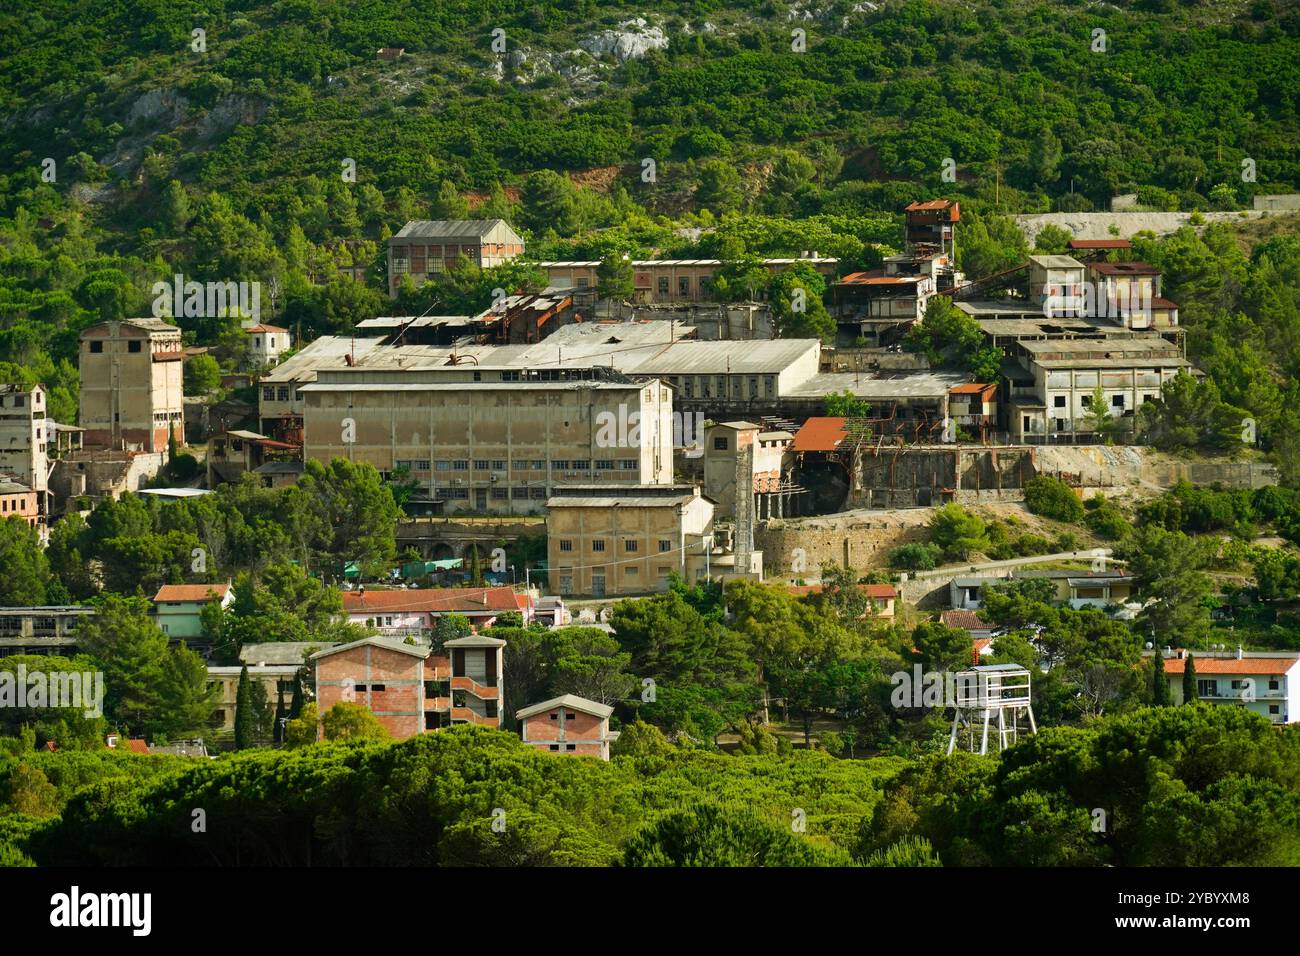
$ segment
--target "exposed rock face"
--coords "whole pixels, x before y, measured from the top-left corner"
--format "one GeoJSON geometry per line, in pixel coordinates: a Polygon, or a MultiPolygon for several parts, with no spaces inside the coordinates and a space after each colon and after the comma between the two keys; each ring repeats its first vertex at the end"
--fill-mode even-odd
{"type": "Polygon", "coordinates": [[[667,48],[669,41],[660,25],[650,26],[644,18],[636,18],[619,24],[618,28],[603,32],[578,42],[581,48],[596,56],[611,55],[620,62],[641,57],[652,50],[667,48]]]}
{"type": "Polygon", "coordinates": [[[184,120],[189,104],[187,99],[171,89],[161,88],[147,93],[138,98],[132,106],[126,119],[126,124],[129,128],[140,123],[169,129],[173,128],[184,120]]]}
{"type": "Polygon", "coordinates": [[[251,125],[259,121],[266,111],[265,103],[260,100],[237,95],[232,95],[223,98],[211,108],[198,124],[198,133],[201,138],[207,139],[224,132],[239,124],[251,125]]]}

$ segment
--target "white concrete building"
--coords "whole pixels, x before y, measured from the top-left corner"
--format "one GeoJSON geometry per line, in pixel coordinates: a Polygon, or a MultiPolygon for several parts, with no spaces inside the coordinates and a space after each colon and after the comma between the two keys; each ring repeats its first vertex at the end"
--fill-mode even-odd
{"type": "Polygon", "coordinates": [[[1163,661],[1171,693],[1170,699],[1175,704],[1183,704],[1183,679],[1190,654],[1196,677],[1198,698],[1209,703],[1244,707],[1279,724],[1300,722],[1300,655],[1293,652],[1246,652],[1239,649],[1227,655],[1178,649],[1163,661]]]}

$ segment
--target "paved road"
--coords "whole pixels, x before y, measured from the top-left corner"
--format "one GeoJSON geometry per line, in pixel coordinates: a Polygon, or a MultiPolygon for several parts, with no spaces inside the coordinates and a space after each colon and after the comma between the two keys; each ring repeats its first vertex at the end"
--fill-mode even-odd
{"type": "Polygon", "coordinates": [[[959,576],[1019,567],[1029,565],[1070,560],[1085,560],[1089,561],[1104,557],[1106,565],[1126,563],[1121,559],[1112,558],[1113,550],[1108,548],[1081,550],[974,564],[965,567],[957,566],[950,566],[929,571],[909,573],[908,580],[924,580],[936,578],[959,576]]]}

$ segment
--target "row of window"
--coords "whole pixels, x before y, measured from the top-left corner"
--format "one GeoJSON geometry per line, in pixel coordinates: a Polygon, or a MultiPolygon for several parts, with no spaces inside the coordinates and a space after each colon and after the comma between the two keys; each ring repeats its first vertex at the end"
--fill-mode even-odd
{"type": "MultiPolygon", "coordinates": [[[[625,553],[639,553],[639,539],[623,539],[623,549],[625,553]]],[[[591,541],[592,551],[596,553],[604,553],[607,549],[607,543],[605,539],[598,538],[591,541]]],[[[571,553],[574,549],[572,539],[559,539],[558,550],[562,552],[571,553]]],[[[672,541],[668,539],[658,539],[658,553],[670,552],[673,548],[672,541]]]]}
{"type": "MultiPolygon", "coordinates": [[[[143,350],[143,340],[135,339],[127,341],[127,351],[130,353],[141,353],[143,350]]],[[[100,354],[104,352],[104,341],[100,340],[92,340],[88,342],[89,353],[100,354]]],[[[173,347],[167,348],[160,347],[150,350],[156,352],[178,351],[179,346],[174,343],[168,343],[173,347]]]]}
{"type": "MultiPolygon", "coordinates": [[[[1121,409],[1125,407],[1126,399],[1124,394],[1111,395],[1111,407],[1121,409]]],[[[1067,404],[1067,397],[1063,395],[1056,395],[1053,399],[1053,408],[1065,408],[1067,404]]],[[[1080,408],[1086,411],[1091,403],[1092,395],[1079,395],[1080,408]]],[[[1159,397],[1153,394],[1142,394],[1142,404],[1151,401],[1159,397]]]]}
{"type": "MultiPolygon", "coordinates": [[[[456,459],[452,460],[400,459],[395,461],[396,468],[405,469],[413,473],[443,472],[496,471],[547,471],[547,462],[543,459],[506,461],[501,459],[483,460],[456,459]]],[[[640,464],[637,459],[575,459],[571,460],[555,460],[551,462],[551,470],[559,472],[572,471],[587,471],[593,468],[597,471],[610,471],[614,470],[637,471],[640,464]]]]}
{"type": "MultiPolygon", "coordinates": [[[[529,500],[544,501],[548,496],[546,487],[535,487],[521,486],[505,487],[497,486],[490,489],[490,496],[492,500],[502,501],[512,499],[516,501],[529,500]]],[[[438,494],[445,500],[469,500],[469,489],[461,487],[437,489],[438,494]]],[[[476,496],[481,504],[487,500],[489,489],[476,489],[476,496]]]]}
{"type": "MultiPolygon", "coordinates": [[[[698,397],[707,399],[715,397],[724,399],[729,397],[734,400],[740,400],[746,396],[751,400],[759,399],[760,384],[758,376],[749,376],[746,383],[740,376],[715,375],[717,376],[673,376],[669,378],[673,385],[681,388],[684,398],[691,399],[698,397]]],[[[763,398],[775,398],[776,376],[766,374],[762,379],[763,398]]]]}

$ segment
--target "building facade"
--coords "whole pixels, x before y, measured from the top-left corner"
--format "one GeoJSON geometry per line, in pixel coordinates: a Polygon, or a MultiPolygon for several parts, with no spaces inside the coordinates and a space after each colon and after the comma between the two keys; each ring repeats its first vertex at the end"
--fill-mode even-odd
{"type": "MultiPolygon", "coordinates": [[[[209,666],[207,670],[209,685],[220,689],[211,719],[211,725],[214,730],[230,732],[234,731],[238,689],[243,666],[209,666]]],[[[273,703],[283,698],[286,708],[293,696],[295,676],[299,669],[299,665],[250,664],[248,668],[250,681],[262,683],[268,700],[273,703]]]]}
{"type": "Polygon", "coordinates": [[[1275,724],[1300,722],[1300,656],[1292,652],[1244,652],[1239,648],[1233,655],[1224,656],[1176,650],[1163,661],[1173,705],[1184,704],[1183,681],[1189,658],[1195,671],[1198,699],[1217,705],[1239,706],[1265,717],[1275,724]]]}
{"type": "Polygon", "coordinates": [[[375,628],[384,636],[402,638],[410,636],[427,638],[439,618],[447,614],[464,615],[476,629],[491,627],[500,613],[518,611],[526,624],[533,620],[533,604],[530,596],[508,587],[468,587],[464,588],[442,588],[379,590],[372,588],[342,593],[344,610],[350,622],[375,628]]]}
{"type": "Polygon", "coordinates": [[[591,486],[571,489],[546,501],[549,584],[562,595],[590,595],[598,597],[666,590],[670,575],[676,573],[691,583],[704,578],[710,569],[714,503],[693,486],[635,487],[591,486]]]}
{"type": "Polygon", "coordinates": [[[549,495],[561,484],[605,480],[631,484],[665,484],[671,481],[673,436],[671,391],[655,379],[637,383],[600,369],[554,370],[485,369],[469,366],[402,371],[380,370],[319,371],[316,383],[300,387],[306,397],[304,413],[304,457],[325,460],[341,457],[370,463],[385,474],[404,469],[443,513],[539,514],[549,495]]]}
{"type": "Polygon", "coordinates": [[[233,587],[228,583],[207,584],[163,585],[153,597],[155,622],[172,641],[181,640],[191,641],[203,637],[202,618],[203,609],[210,603],[217,603],[224,609],[234,602],[233,587]]]}
{"type": "MultiPolygon", "coordinates": [[[[713,301],[715,297],[713,287],[714,278],[724,264],[720,259],[682,259],[678,260],[635,260],[631,262],[634,290],[632,301],[641,304],[675,304],[713,301]]],[[[547,273],[549,286],[567,289],[595,289],[598,283],[597,275],[601,260],[541,261],[538,266],[547,273]]],[[[833,275],[838,259],[814,255],[795,258],[770,258],[762,260],[762,265],[773,274],[781,272],[800,262],[808,263],[823,275],[833,275]]],[[[754,289],[754,298],[761,296],[766,289],[754,289]]]]}
{"type": "Polygon", "coordinates": [[[86,447],[166,453],[171,434],[182,442],[184,434],[183,369],[184,354],[180,329],[154,317],[100,323],[84,330],[80,337],[80,392],[79,415],[86,447]]]}
{"type": "Polygon", "coordinates": [[[38,494],[26,485],[0,476],[0,522],[14,517],[22,520],[32,528],[39,528],[44,532],[44,521],[38,494]]]}
{"type": "Polygon", "coordinates": [[[0,656],[19,654],[57,655],[70,656],[77,652],[77,633],[80,623],[95,614],[95,608],[87,606],[34,606],[30,607],[0,607],[0,656]]]}
{"type": "Polygon", "coordinates": [[[259,369],[278,364],[280,357],[292,348],[292,338],[288,329],[266,324],[258,324],[243,329],[247,344],[249,365],[255,369],[259,369]]]}
{"type": "Polygon", "coordinates": [[[612,707],[571,694],[567,694],[522,709],[514,715],[519,722],[522,742],[540,751],[580,756],[592,756],[608,761],[610,757],[610,744],[619,737],[618,732],[609,730],[609,718],[613,711],[612,707]]]}
{"type": "Polygon", "coordinates": [[[390,296],[396,296],[404,279],[409,277],[417,287],[454,269],[463,258],[483,269],[506,263],[524,252],[524,241],[503,219],[486,220],[417,220],[409,222],[388,241],[388,274],[390,296]]]}
{"type": "Polygon", "coordinates": [[[50,434],[51,423],[48,418],[45,389],[39,384],[29,387],[12,384],[0,384],[0,476],[7,475],[36,492],[42,503],[47,490],[50,470],[48,445],[58,440],[50,434]]]}

